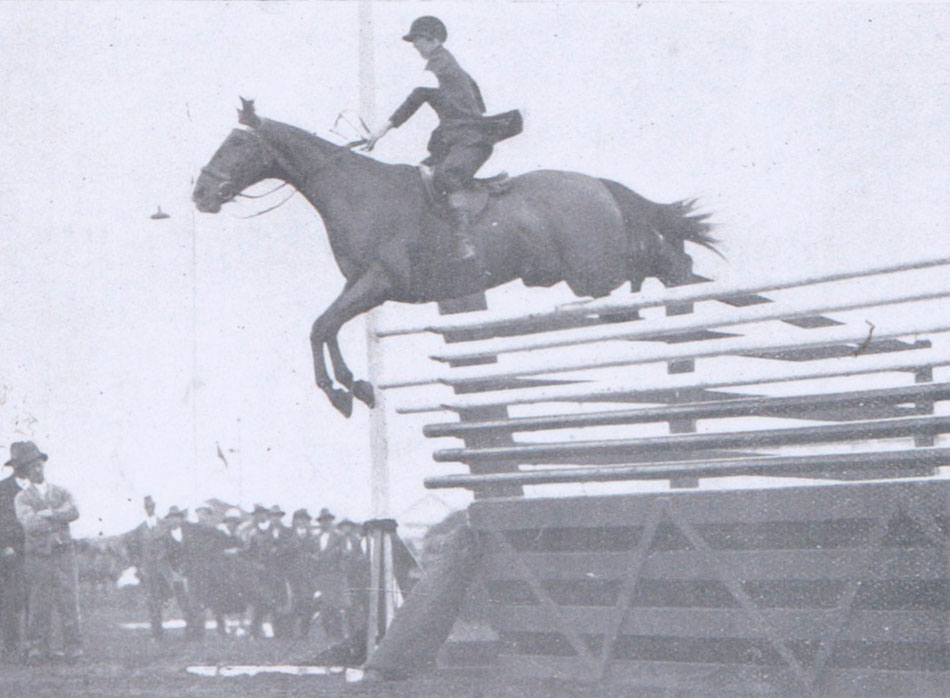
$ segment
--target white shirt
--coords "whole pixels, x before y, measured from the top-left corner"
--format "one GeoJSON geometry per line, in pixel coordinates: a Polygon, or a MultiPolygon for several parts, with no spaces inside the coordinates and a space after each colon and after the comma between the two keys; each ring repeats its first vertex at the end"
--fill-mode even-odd
{"type": "Polygon", "coordinates": [[[145,520],[146,524],[149,529],[154,529],[157,525],[157,517],[154,515],[150,516],[147,516],[145,520]]]}
{"type": "Polygon", "coordinates": [[[30,480],[27,478],[15,477],[15,481],[17,485],[21,490],[25,490],[30,484],[30,480]]]}
{"type": "Polygon", "coordinates": [[[182,542],[182,529],[179,527],[170,530],[170,534],[174,540],[178,542],[182,542]]]}
{"type": "Polygon", "coordinates": [[[330,532],[321,532],[319,535],[319,546],[321,551],[326,549],[328,545],[329,540],[330,536],[330,532]]]}

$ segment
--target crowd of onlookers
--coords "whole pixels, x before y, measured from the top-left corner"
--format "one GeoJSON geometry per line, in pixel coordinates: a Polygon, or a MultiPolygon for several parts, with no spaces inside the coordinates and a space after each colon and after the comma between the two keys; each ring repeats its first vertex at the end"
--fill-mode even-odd
{"type": "Polygon", "coordinates": [[[255,505],[249,514],[233,506],[223,511],[208,505],[195,509],[196,521],[187,520],[187,511],[171,505],[164,517],[157,516],[154,499],[144,498],[145,518],[139,526],[122,537],[131,563],[146,595],[152,636],[158,640],[163,634],[163,609],[173,599],[186,619],[186,637],[193,639],[203,636],[207,619],[214,618],[219,632],[227,633],[228,617],[248,620],[250,637],[264,637],[267,622],[274,637],[307,637],[316,617],[328,643],[341,643],[352,637],[365,623],[369,569],[362,526],[348,520],[337,521],[326,507],[314,519],[306,509],[297,509],[290,517],[278,506],[255,505]]]}
{"type": "Polygon", "coordinates": [[[80,514],[68,490],[45,480],[46,455],[31,441],[11,443],[8,465],[14,472],[0,482],[0,635],[3,661],[42,664],[58,657],[71,663],[82,658],[77,572],[82,566],[99,585],[100,563],[106,563],[106,579],[123,567],[143,588],[153,638],[162,639],[165,609],[173,599],[185,620],[187,639],[202,637],[207,619],[215,619],[219,633],[247,624],[249,636],[307,637],[316,618],[330,646],[357,646],[359,632],[365,632],[368,602],[369,564],[362,526],[346,519],[339,522],[326,507],[314,519],[306,509],[298,509],[290,517],[278,506],[255,505],[250,513],[234,507],[202,506],[195,509],[196,521],[187,521],[187,511],[172,505],[161,518],[152,497],[144,497],[144,519],[134,530],[115,538],[108,552],[88,543],[77,545],[70,535],[70,525],[80,514]],[[52,619],[57,615],[63,651],[52,652],[52,619]]]}

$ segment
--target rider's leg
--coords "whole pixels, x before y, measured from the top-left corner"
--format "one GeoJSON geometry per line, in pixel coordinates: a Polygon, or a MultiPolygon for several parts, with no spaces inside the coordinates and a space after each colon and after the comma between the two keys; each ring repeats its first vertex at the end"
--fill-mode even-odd
{"type": "Polygon", "coordinates": [[[460,194],[470,183],[475,174],[492,153],[492,146],[487,144],[466,145],[458,144],[451,146],[446,158],[434,167],[433,173],[436,189],[446,195],[446,200],[452,213],[453,224],[456,240],[458,257],[464,260],[472,259],[475,255],[475,249],[471,239],[471,216],[464,208],[464,198],[460,194]]]}

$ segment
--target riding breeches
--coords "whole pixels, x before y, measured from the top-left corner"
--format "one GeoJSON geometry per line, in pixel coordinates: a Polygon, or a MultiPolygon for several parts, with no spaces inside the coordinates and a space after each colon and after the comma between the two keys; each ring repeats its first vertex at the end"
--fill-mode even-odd
{"type": "Polygon", "coordinates": [[[464,189],[470,182],[479,169],[489,158],[493,151],[493,147],[486,143],[472,145],[462,144],[453,144],[444,158],[432,166],[435,190],[445,195],[464,189]]]}

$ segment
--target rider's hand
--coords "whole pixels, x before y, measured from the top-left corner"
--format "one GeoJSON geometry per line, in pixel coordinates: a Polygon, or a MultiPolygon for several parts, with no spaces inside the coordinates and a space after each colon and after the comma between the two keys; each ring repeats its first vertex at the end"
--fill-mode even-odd
{"type": "Polygon", "coordinates": [[[373,150],[378,140],[382,138],[392,127],[391,122],[387,121],[384,125],[367,137],[366,142],[361,148],[362,151],[369,152],[373,150]]]}

